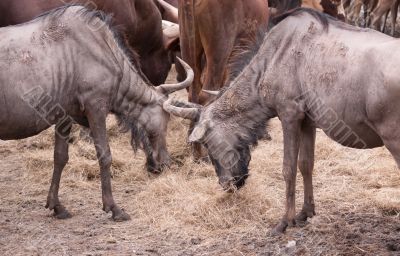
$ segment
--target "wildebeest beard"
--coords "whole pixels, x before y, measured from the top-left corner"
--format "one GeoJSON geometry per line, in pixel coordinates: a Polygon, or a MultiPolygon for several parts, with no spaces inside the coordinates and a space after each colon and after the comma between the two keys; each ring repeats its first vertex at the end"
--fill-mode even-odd
{"type": "Polygon", "coordinates": [[[146,163],[146,167],[148,171],[153,171],[156,165],[153,156],[153,151],[150,140],[149,141],[149,136],[145,129],[142,128],[139,123],[130,121],[125,117],[121,115],[117,116],[118,124],[121,132],[125,133],[129,131],[131,132],[131,140],[130,142],[133,150],[136,154],[139,149],[143,150],[147,158],[146,163]]]}
{"type": "MultiPolygon", "coordinates": [[[[235,164],[236,165],[232,166],[231,171],[234,170],[233,174],[233,184],[237,190],[238,189],[239,189],[245,185],[245,181],[249,176],[249,170],[248,166],[251,158],[250,151],[250,147],[248,146],[244,146],[243,148],[239,148],[242,146],[238,146],[235,151],[239,153],[239,158],[235,164]]],[[[211,161],[215,168],[217,176],[220,178],[225,178],[220,175],[224,175],[222,173],[223,167],[220,160],[216,159],[211,153],[210,156],[211,161]]],[[[230,190],[233,188],[229,187],[224,187],[225,190],[230,190]]],[[[207,149],[207,143],[205,146],[206,146],[207,149]]]]}

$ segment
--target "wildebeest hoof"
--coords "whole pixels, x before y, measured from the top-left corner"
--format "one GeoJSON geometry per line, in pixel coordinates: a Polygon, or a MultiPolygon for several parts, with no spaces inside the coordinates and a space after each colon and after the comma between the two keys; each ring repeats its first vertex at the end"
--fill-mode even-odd
{"type": "Polygon", "coordinates": [[[316,213],[312,210],[308,211],[303,209],[301,212],[296,215],[295,219],[297,224],[304,225],[305,225],[306,222],[308,218],[312,218],[315,214],[316,213]]]}
{"type": "Polygon", "coordinates": [[[131,219],[130,216],[121,209],[120,209],[113,211],[113,213],[112,217],[114,221],[118,222],[127,221],[131,219]]]}
{"type": "Polygon", "coordinates": [[[281,220],[278,225],[277,224],[273,230],[272,230],[271,234],[274,236],[278,236],[284,233],[289,225],[291,227],[295,226],[295,221],[293,220],[288,222],[287,220],[281,220]]]}
{"type": "Polygon", "coordinates": [[[62,205],[58,205],[54,207],[54,212],[53,216],[58,219],[67,219],[72,217],[72,216],[62,205]]]}
{"type": "Polygon", "coordinates": [[[271,233],[273,236],[277,236],[281,235],[285,232],[288,225],[289,224],[285,221],[281,221],[278,225],[276,225],[272,231],[271,232],[271,233]]]}

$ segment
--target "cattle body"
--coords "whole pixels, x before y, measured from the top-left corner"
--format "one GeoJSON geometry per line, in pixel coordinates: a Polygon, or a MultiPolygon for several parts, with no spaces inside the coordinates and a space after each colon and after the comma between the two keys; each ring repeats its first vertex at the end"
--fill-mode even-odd
{"type": "Polygon", "coordinates": [[[173,6],[176,7],[178,7],[179,1],[180,0],[166,0],[166,2],[167,2],[173,6]]]}
{"type": "Polygon", "coordinates": [[[93,0],[89,1],[83,0],[2,0],[0,3],[0,26],[14,25],[28,21],[44,12],[63,5],[72,3],[81,4],[92,10],[100,10],[113,15],[113,24],[117,26],[127,37],[130,46],[139,54],[140,58],[141,69],[150,81],[155,85],[163,84],[170,70],[172,63],[170,52],[179,42],[179,34],[164,36],[161,24],[161,15],[156,5],[155,1],[149,0],[93,0]]]}
{"type": "MultiPolygon", "coordinates": [[[[240,45],[249,43],[249,39],[253,38],[256,33],[267,27],[269,17],[268,4],[266,0],[179,0],[180,47],[182,58],[193,68],[195,76],[193,84],[189,89],[189,101],[194,103],[205,104],[213,99],[213,96],[205,92],[219,90],[231,77],[228,63],[231,61],[234,54],[234,49],[240,45]]],[[[193,148],[194,159],[198,159],[204,156],[200,146],[194,143],[193,148]]],[[[178,65],[178,80],[182,79],[180,70],[178,65]]]]}
{"type": "Polygon", "coordinates": [[[352,1],[348,0],[345,7],[347,15],[349,21],[354,21],[357,26],[361,25],[360,24],[360,17],[361,9],[364,5],[364,24],[366,27],[369,23],[369,20],[370,14],[375,7],[377,2],[377,0],[358,0],[352,1]]]}
{"type": "Polygon", "coordinates": [[[123,39],[109,24],[109,19],[101,12],[88,10],[80,6],[73,6],[58,9],[27,23],[0,29],[0,112],[0,140],[12,140],[26,138],[37,134],[55,124],[54,171],[46,207],[54,211],[56,218],[66,218],[71,216],[58,199],[58,191],[62,171],[68,161],[68,139],[73,122],[90,128],[95,145],[100,167],[103,208],[106,212],[112,211],[113,219],[117,221],[128,220],[129,216],[115,204],[112,194],[110,177],[111,155],[106,132],[106,118],[109,113],[115,114],[123,125],[132,130],[132,141],[134,146],[140,144],[146,149],[149,167],[158,169],[169,162],[165,139],[169,114],[163,110],[162,103],[167,94],[186,87],[192,83],[190,67],[183,63],[189,73],[188,80],[180,84],[160,85],[157,89],[150,84],[138,68],[139,64],[123,39]]]}
{"type": "Polygon", "coordinates": [[[247,39],[252,38],[257,31],[262,27],[266,27],[269,20],[267,4],[267,0],[255,0],[251,1],[243,0],[180,0],[179,5],[181,36],[180,40],[181,44],[181,53],[183,58],[190,66],[194,68],[195,78],[194,85],[190,88],[189,97],[190,101],[196,103],[205,104],[211,96],[201,90],[217,90],[221,88],[229,77],[229,72],[228,63],[233,53],[234,48],[247,39]]]}
{"type": "Polygon", "coordinates": [[[279,233],[297,222],[302,222],[315,215],[315,208],[312,181],[316,128],[320,128],[333,140],[345,146],[362,149],[386,146],[400,168],[400,135],[399,131],[400,115],[400,76],[397,69],[400,58],[400,47],[396,39],[373,30],[357,28],[329,18],[312,10],[299,9],[280,17],[280,21],[265,37],[250,63],[236,79],[219,96],[214,102],[203,108],[178,108],[169,105],[169,101],[165,102],[165,109],[171,113],[198,121],[189,139],[192,142],[200,142],[206,146],[222,185],[225,189],[230,190],[243,186],[248,173],[248,166],[250,159],[250,145],[255,144],[261,132],[265,131],[265,121],[277,116],[282,122],[284,141],[283,174],[286,185],[286,209],[281,221],[273,231],[279,233]],[[304,184],[304,201],[302,210],[296,216],[295,205],[295,197],[297,165],[302,173],[304,184]]]}
{"type": "Polygon", "coordinates": [[[302,2],[301,6],[307,8],[311,8],[327,14],[337,18],[343,21],[345,21],[345,13],[344,8],[342,2],[342,0],[302,0],[302,2]]]}
{"type": "Polygon", "coordinates": [[[179,23],[178,12],[178,0],[172,0],[174,1],[169,0],[163,1],[165,0],[157,0],[157,5],[161,13],[163,20],[166,20],[172,22],[176,24],[179,23]]]}
{"type": "Polygon", "coordinates": [[[376,7],[371,14],[372,20],[372,24],[371,22],[372,27],[381,31],[384,31],[388,14],[391,12],[391,22],[392,26],[391,31],[391,35],[394,36],[395,32],[396,22],[398,11],[398,9],[400,1],[398,0],[379,0],[376,7]],[[384,18],[384,24],[382,29],[381,27],[381,20],[383,16],[384,18]]]}

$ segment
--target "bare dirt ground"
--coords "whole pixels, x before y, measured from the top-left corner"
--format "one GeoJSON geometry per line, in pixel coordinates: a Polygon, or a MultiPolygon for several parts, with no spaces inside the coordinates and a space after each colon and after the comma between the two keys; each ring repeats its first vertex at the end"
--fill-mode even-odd
{"type": "MultiPolygon", "coordinates": [[[[262,141],[252,154],[250,177],[245,187],[234,194],[225,194],[219,187],[213,167],[207,164],[196,164],[191,160],[186,139],[188,123],[173,117],[169,128],[168,141],[169,149],[175,162],[172,167],[160,175],[149,175],[144,169],[144,156],[141,152],[135,156],[130,148],[128,135],[119,133],[115,121],[111,118],[109,122],[109,134],[113,156],[113,188],[115,199],[132,217],[131,221],[115,224],[107,213],[102,212],[99,172],[93,145],[77,138],[70,148],[70,161],[63,174],[59,198],[74,216],[70,220],[55,220],[44,207],[52,173],[53,133],[51,129],[38,136],[20,141],[0,142],[0,255],[239,255],[400,255],[400,172],[386,149],[356,150],[345,148],[331,141],[322,132],[318,131],[314,180],[317,214],[306,226],[291,228],[282,237],[272,237],[269,232],[279,219],[284,209],[284,181],[281,173],[282,151],[282,135],[279,120],[272,120],[269,129],[273,141],[262,141]],[[287,246],[289,241],[296,241],[296,246],[287,246]]],[[[298,175],[297,207],[300,211],[302,199],[302,178],[298,175]]]]}

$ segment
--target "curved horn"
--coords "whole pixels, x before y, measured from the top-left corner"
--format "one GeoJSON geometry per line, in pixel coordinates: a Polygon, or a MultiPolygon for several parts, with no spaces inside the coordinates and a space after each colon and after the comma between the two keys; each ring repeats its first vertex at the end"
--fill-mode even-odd
{"type": "Polygon", "coordinates": [[[165,17],[166,18],[170,21],[175,23],[179,23],[178,10],[177,8],[170,4],[162,0],[158,0],[159,3],[164,10],[166,14],[165,17]]]}
{"type": "Polygon", "coordinates": [[[186,78],[183,82],[174,84],[164,84],[157,87],[156,90],[161,93],[165,95],[167,95],[179,90],[184,89],[188,87],[192,84],[194,78],[194,74],[192,68],[186,63],[181,59],[178,56],[177,58],[180,63],[184,68],[186,73],[186,78]]]}
{"type": "Polygon", "coordinates": [[[172,103],[172,99],[167,99],[163,104],[163,109],[169,113],[176,116],[184,118],[184,119],[197,120],[200,114],[200,109],[198,108],[186,108],[178,107],[173,104],[172,103]]]}
{"type": "Polygon", "coordinates": [[[165,20],[162,20],[163,37],[164,49],[170,50],[171,48],[172,47],[179,44],[180,32],[180,30],[179,25],[165,20]]]}
{"type": "Polygon", "coordinates": [[[176,29],[179,30],[179,24],[171,22],[166,20],[162,20],[162,29],[164,30],[172,28],[176,30],[176,29]]]}
{"type": "Polygon", "coordinates": [[[219,91],[205,90],[201,90],[206,93],[214,96],[218,96],[220,92],[219,91]]]}

